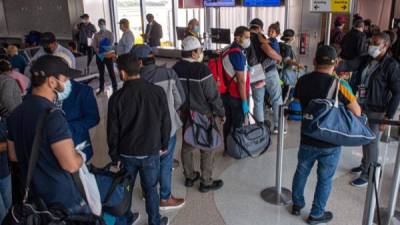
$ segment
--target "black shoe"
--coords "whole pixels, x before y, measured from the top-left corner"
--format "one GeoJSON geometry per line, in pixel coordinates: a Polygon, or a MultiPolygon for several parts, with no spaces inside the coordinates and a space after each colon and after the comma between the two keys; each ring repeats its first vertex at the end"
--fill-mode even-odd
{"type": "Polygon", "coordinates": [[[323,223],[327,223],[331,221],[333,218],[333,214],[330,212],[325,212],[324,215],[318,218],[314,218],[311,216],[310,215],[307,221],[307,223],[311,225],[315,225],[323,223]]]}
{"type": "Polygon", "coordinates": [[[169,225],[169,221],[168,217],[162,217],[160,220],[160,225],[169,225]]]}
{"type": "Polygon", "coordinates": [[[185,180],[185,187],[193,187],[194,183],[200,179],[200,173],[196,171],[195,173],[194,171],[195,177],[193,179],[187,178],[185,180]]]}
{"type": "Polygon", "coordinates": [[[210,191],[211,190],[217,190],[221,188],[222,188],[223,184],[223,181],[221,180],[216,180],[210,185],[205,185],[201,183],[199,189],[200,192],[205,193],[210,191]]]}
{"type": "Polygon", "coordinates": [[[352,173],[361,173],[363,170],[364,169],[360,166],[353,168],[351,170],[352,173]]]}
{"type": "Polygon", "coordinates": [[[300,216],[302,207],[295,205],[293,205],[292,208],[292,213],[291,211],[292,215],[299,216],[300,216]]]}

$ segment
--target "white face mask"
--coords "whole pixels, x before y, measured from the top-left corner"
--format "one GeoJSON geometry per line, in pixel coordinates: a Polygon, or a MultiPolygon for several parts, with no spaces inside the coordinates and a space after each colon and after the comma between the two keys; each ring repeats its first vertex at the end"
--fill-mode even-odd
{"type": "Polygon", "coordinates": [[[250,39],[248,38],[246,38],[241,45],[242,47],[246,49],[250,47],[251,43],[250,39]]]}
{"type": "Polygon", "coordinates": [[[205,53],[201,52],[198,59],[196,60],[201,63],[202,61],[203,63],[204,58],[204,54],[205,53]]]}
{"type": "Polygon", "coordinates": [[[381,54],[380,46],[370,45],[368,51],[368,53],[371,57],[376,58],[381,54]]]}

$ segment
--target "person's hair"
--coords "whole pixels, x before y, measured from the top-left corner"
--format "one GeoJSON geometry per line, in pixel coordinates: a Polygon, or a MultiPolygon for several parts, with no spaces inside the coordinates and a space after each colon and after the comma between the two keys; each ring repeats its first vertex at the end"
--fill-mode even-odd
{"type": "Polygon", "coordinates": [[[364,21],[361,19],[356,19],[355,21],[354,19],[353,26],[355,28],[360,28],[364,26],[364,21]]]}
{"type": "Polygon", "coordinates": [[[4,73],[5,72],[11,71],[12,70],[12,66],[10,62],[8,60],[4,59],[0,59],[0,74],[4,73]]]}
{"type": "Polygon", "coordinates": [[[142,62],[143,66],[152,65],[154,65],[156,63],[155,58],[156,57],[150,57],[146,58],[140,58],[140,59],[142,62]]]}
{"type": "Polygon", "coordinates": [[[78,49],[77,48],[77,46],[75,42],[71,41],[68,43],[68,46],[72,48],[74,50],[78,49]]]}
{"type": "Polygon", "coordinates": [[[89,18],[89,15],[85,13],[86,14],[81,15],[80,19],[81,18],[82,19],[89,18]]]}
{"type": "Polygon", "coordinates": [[[283,42],[287,42],[291,39],[289,38],[293,38],[295,35],[295,31],[292,29],[286,29],[284,32],[282,38],[281,36],[281,40],[285,41],[283,42]]]}
{"type": "Polygon", "coordinates": [[[122,70],[126,72],[128,76],[136,76],[139,74],[140,70],[140,63],[139,59],[131,54],[127,53],[122,55],[117,58],[117,66],[119,70],[122,70]]]}
{"type": "Polygon", "coordinates": [[[391,30],[384,30],[386,31],[382,31],[390,36],[391,44],[392,45],[394,45],[396,42],[398,37],[396,33],[397,32],[395,32],[391,30]]]}
{"type": "Polygon", "coordinates": [[[340,21],[335,21],[334,24],[335,27],[339,27],[343,25],[343,24],[345,24],[340,21]]]}
{"type": "Polygon", "coordinates": [[[198,50],[196,49],[194,50],[186,51],[182,51],[181,54],[182,58],[192,58],[192,54],[197,52],[198,50]]]}
{"type": "Polygon", "coordinates": [[[105,19],[102,18],[98,20],[98,24],[104,24],[105,26],[106,22],[105,19]]]}
{"type": "Polygon", "coordinates": [[[269,29],[276,30],[274,31],[278,34],[276,35],[279,35],[281,30],[280,29],[280,24],[277,20],[277,22],[270,25],[269,28],[269,29]]]}
{"type": "Polygon", "coordinates": [[[146,18],[149,18],[154,19],[154,15],[149,13],[149,14],[146,15],[146,18]]]}
{"type": "Polygon", "coordinates": [[[246,32],[250,32],[249,28],[248,28],[244,26],[240,26],[236,28],[234,34],[235,37],[242,37],[246,32]]]}
{"type": "Polygon", "coordinates": [[[380,32],[375,34],[374,33],[373,37],[376,37],[382,40],[387,44],[390,46],[391,44],[391,39],[389,34],[384,32],[380,32]]]}
{"type": "Polygon", "coordinates": [[[188,27],[189,26],[192,25],[190,26],[195,26],[198,22],[196,18],[191,19],[188,23],[188,27]]]}
{"type": "Polygon", "coordinates": [[[380,33],[381,31],[380,27],[374,24],[372,25],[371,25],[369,29],[372,35],[380,33]]]}
{"type": "Polygon", "coordinates": [[[372,23],[371,19],[365,19],[364,22],[365,26],[371,26],[372,24],[372,23]]]}

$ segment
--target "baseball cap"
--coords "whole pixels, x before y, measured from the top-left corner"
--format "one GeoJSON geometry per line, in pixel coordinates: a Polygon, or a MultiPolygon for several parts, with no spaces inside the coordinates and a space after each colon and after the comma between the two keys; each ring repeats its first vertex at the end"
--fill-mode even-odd
{"type": "Polygon", "coordinates": [[[40,38],[40,42],[42,46],[46,46],[52,43],[56,42],[56,38],[54,34],[55,33],[50,32],[46,32],[42,34],[40,38]]]}
{"type": "Polygon", "coordinates": [[[198,38],[191,36],[187,36],[182,42],[183,50],[186,51],[192,51],[197,49],[201,49],[202,47],[200,41],[199,42],[198,38]]]}
{"type": "Polygon", "coordinates": [[[153,55],[152,49],[148,45],[142,44],[138,45],[135,45],[132,49],[130,53],[134,56],[141,59],[149,58],[149,56],[153,55]]]}
{"type": "Polygon", "coordinates": [[[281,39],[285,39],[290,38],[295,36],[295,31],[291,29],[286,29],[283,33],[282,37],[281,38],[281,39]]]}
{"type": "Polygon", "coordinates": [[[86,14],[81,15],[80,17],[81,19],[88,18],[89,18],[89,15],[85,13],[86,14]]]}
{"type": "Polygon", "coordinates": [[[337,57],[337,55],[336,51],[333,47],[325,45],[320,47],[319,47],[316,54],[316,61],[318,65],[334,65],[336,61],[337,57]]]}
{"type": "Polygon", "coordinates": [[[260,18],[256,18],[252,20],[249,25],[251,27],[253,26],[257,26],[261,28],[262,30],[264,25],[262,21],[263,20],[258,19],[260,18]]]}
{"type": "Polygon", "coordinates": [[[340,24],[342,24],[346,23],[347,20],[345,16],[341,15],[339,16],[337,16],[335,20],[335,23],[340,24]]]}
{"type": "Polygon", "coordinates": [[[81,75],[81,71],[70,68],[67,62],[62,58],[58,56],[50,55],[44,55],[34,62],[31,69],[32,78],[34,79],[34,77],[44,76],[48,77],[56,75],[63,75],[71,79],[73,79],[81,75]]]}

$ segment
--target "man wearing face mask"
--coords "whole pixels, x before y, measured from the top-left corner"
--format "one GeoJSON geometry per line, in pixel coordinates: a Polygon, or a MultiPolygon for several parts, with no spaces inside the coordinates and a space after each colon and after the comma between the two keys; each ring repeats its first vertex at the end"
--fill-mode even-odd
{"type": "MultiPolygon", "coordinates": [[[[41,39],[41,47],[36,54],[32,57],[31,62],[35,61],[39,58],[45,55],[52,55],[56,54],[60,52],[68,56],[71,62],[71,66],[72,68],[76,68],[76,60],[72,52],[58,43],[54,34],[50,32],[46,32],[42,34],[41,39]]],[[[25,74],[27,74],[27,68],[29,71],[30,67],[25,68],[25,74]]]]}
{"type": "Polygon", "coordinates": [[[115,56],[115,52],[113,49],[114,38],[113,33],[106,28],[106,21],[103,19],[99,19],[98,23],[100,31],[95,34],[93,39],[92,46],[94,48],[96,55],[96,61],[99,72],[99,79],[100,81],[99,90],[96,94],[100,94],[104,91],[105,69],[106,67],[112,84],[113,91],[117,91],[117,87],[116,74],[115,76],[113,57],[115,56]]]}
{"type": "Polygon", "coordinates": [[[71,215],[80,214],[86,214],[90,213],[90,209],[83,198],[76,185],[71,175],[80,169],[85,160],[85,153],[80,154],[76,151],[67,122],[62,111],[58,109],[54,103],[58,97],[64,90],[64,84],[69,79],[77,77],[81,71],[71,69],[68,65],[62,58],[50,55],[46,55],[38,59],[33,65],[31,70],[32,74],[32,95],[27,96],[21,105],[16,108],[7,120],[7,124],[9,133],[8,140],[9,159],[17,163],[23,175],[26,176],[32,149],[33,143],[38,122],[45,112],[49,112],[47,119],[44,123],[42,143],[39,150],[40,154],[37,163],[32,180],[31,190],[33,191],[32,196],[36,196],[42,199],[46,205],[60,204],[64,206],[71,215]]]}
{"type": "MultiPolygon", "coordinates": [[[[353,74],[351,82],[357,93],[360,105],[362,106],[363,112],[370,119],[393,119],[400,102],[400,68],[396,61],[388,52],[391,43],[390,36],[383,32],[372,36],[370,45],[368,51],[369,56],[363,57],[361,65],[358,69],[359,73],[353,74]]],[[[351,182],[352,185],[358,187],[365,187],[368,183],[368,167],[370,163],[378,161],[379,153],[379,147],[380,133],[385,129],[385,125],[373,124],[368,124],[375,134],[377,138],[369,144],[363,147],[363,157],[361,166],[351,169],[355,173],[361,173],[360,177],[351,182]]]]}
{"type": "Polygon", "coordinates": [[[200,27],[199,22],[198,20],[194,18],[195,19],[190,20],[187,27],[185,35],[185,37],[192,36],[198,38],[199,40],[201,39],[200,34],[200,27]]]}
{"type": "Polygon", "coordinates": [[[79,18],[81,18],[81,22],[77,25],[77,39],[79,52],[80,52],[84,55],[88,56],[88,65],[90,64],[93,56],[93,49],[90,44],[91,40],[96,32],[97,31],[95,26],[89,21],[89,16],[88,14],[84,14],[79,18]]]}
{"type": "Polygon", "coordinates": [[[224,125],[224,133],[225,149],[227,137],[231,130],[242,126],[246,115],[249,113],[249,108],[248,101],[250,89],[250,83],[248,67],[246,57],[244,50],[250,47],[251,43],[250,38],[251,37],[250,30],[246,27],[237,27],[234,33],[235,40],[230,47],[232,53],[226,55],[223,59],[223,65],[226,75],[225,79],[228,84],[227,91],[224,95],[224,105],[226,113],[226,121],[224,125]]]}
{"type": "MultiPolygon", "coordinates": [[[[185,89],[186,97],[186,103],[181,109],[182,120],[184,124],[187,122],[189,113],[188,99],[190,101],[190,109],[205,115],[216,117],[222,122],[224,121],[225,111],[215,81],[211,72],[203,62],[203,54],[202,47],[199,40],[195,37],[189,36],[183,40],[183,44],[182,59],[173,68],[178,75],[185,89]],[[188,87],[190,87],[190,96],[188,92],[188,87]]],[[[214,159],[214,152],[210,151],[205,151],[201,149],[197,149],[183,141],[181,154],[182,158],[182,164],[184,169],[185,183],[185,187],[192,187],[196,181],[200,180],[200,184],[199,191],[204,193],[210,191],[220,189],[223,185],[223,180],[215,180],[212,178],[214,159]],[[193,155],[194,150],[200,150],[201,158],[200,164],[201,174],[194,170],[193,155]]]]}

